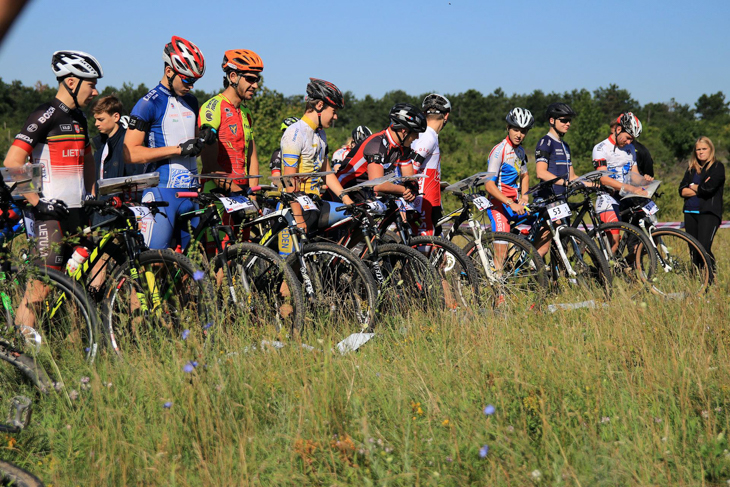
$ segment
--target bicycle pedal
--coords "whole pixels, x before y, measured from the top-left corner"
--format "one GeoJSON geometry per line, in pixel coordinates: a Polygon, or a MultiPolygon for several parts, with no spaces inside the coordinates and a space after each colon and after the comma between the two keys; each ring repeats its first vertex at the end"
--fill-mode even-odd
{"type": "Polygon", "coordinates": [[[27,396],[16,396],[11,399],[10,411],[8,416],[7,423],[19,429],[23,429],[29,425],[32,409],[32,402],[27,396]]]}

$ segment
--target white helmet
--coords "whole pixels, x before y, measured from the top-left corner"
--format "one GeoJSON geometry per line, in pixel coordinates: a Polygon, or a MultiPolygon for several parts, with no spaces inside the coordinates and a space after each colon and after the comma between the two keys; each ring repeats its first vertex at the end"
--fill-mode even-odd
{"type": "Polygon", "coordinates": [[[103,71],[99,62],[94,57],[87,53],[81,51],[63,50],[54,53],[52,59],[52,68],[55,75],[59,80],[69,76],[73,76],[82,79],[97,79],[103,77],[103,71]]]}
{"type": "Polygon", "coordinates": [[[449,100],[444,96],[439,94],[434,93],[426,96],[422,103],[422,109],[424,113],[429,114],[445,114],[451,112],[451,104],[449,100]]]}
{"type": "Polygon", "coordinates": [[[642,132],[642,125],[638,118],[631,112],[625,112],[620,115],[617,120],[618,125],[631,136],[634,138],[638,138],[642,132]]]}
{"type": "Polygon", "coordinates": [[[529,129],[533,126],[535,121],[533,116],[529,110],[518,107],[512,109],[506,117],[506,121],[509,126],[525,129],[529,129]]]}

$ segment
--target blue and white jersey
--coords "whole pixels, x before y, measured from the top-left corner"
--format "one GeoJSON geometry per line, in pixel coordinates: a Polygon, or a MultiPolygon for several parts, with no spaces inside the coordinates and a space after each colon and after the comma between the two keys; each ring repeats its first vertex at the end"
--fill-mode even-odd
{"type": "Polygon", "coordinates": [[[523,147],[521,145],[514,148],[508,136],[503,141],[498,144],[491,150],[488,161],[487,171],[497,173],[490,179],[497,184],[498,190],[505,196],[517,202],[520,196],[521,176],[527,173],[527,158],[523,147]]]}
{"type": "Polygon", "coordinates": [[[622,148],[617,147],[613,139],[613,135],[609,137],[595,146],[592,155],[593,162],[596,169],[605,166],[607,170],[613,173],[609,176],[623,183],[628,183],[627,175],[636,164],[636,155],[634,145],[628,144],[622,148]]]}
{"type": "MultiPolygon", "coordinates": [[[[535,152],[535,163],[544,162],[548,165],[547,170],[556,177],[570,172],[572,165],[570,148],[568,144],[549,133],[538,142],[535,152]]],[[[552,191],[556,194],[562,194],[566,192],[566,187],[563,185],[553,185],[552,191]]],[[[546,197],[551,194],[550,188],[545,188],[536,196],[546,197]]]]}
{"type": "MultiPolygon", "coordinates": [[[[132,128],[141,126],[137,121],[141,121],[146,133],[145,145],[151,148],[175,146],[195,137],[197,124],[198,104],[197,100],[191,93],[181,97],[173,96],[167,87],[159,84],[140,99],[131,111],[132,128]]],[[[190,188],[197,185],[197,179],[192,179],[191,175],[198,174],[196,157],[175,156],[148,165],[146,172],[159,172],[160,176],[159,187],[168,188],[190,188]]]]}

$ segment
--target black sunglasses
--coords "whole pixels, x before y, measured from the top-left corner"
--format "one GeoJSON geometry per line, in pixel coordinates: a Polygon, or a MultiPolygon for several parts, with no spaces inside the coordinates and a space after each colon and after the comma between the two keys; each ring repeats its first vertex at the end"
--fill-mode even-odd
{"type": "Polygon", "coordinates": [[[190,77],[186,77],[179,75],[178,75],[183,83],[188,86],[192,87],[197,82],[197,78],[190,77]]]}
{"type": "Polygon", "coordinates": [[[261,76],[251,75],[241,75],[241,76],[247,83],[251,84],[255,84],[259,82],[261,78],[259,77],[261,76]]]}
{"type": "Polygon", "coordinates": [[[571,123],[572,121],[572,119],[568,118],[559,118],[558,120],[562,123],[564,124],[571,123]]]}

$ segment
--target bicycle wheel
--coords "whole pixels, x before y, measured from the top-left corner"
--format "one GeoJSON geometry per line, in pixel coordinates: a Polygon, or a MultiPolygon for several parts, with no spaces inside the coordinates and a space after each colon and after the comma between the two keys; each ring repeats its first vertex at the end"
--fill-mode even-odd
{"type": "Polygon", "coordinates": [[[43,487],[45,484],[39,479],[30,473],[9,462],[0,460],[0,485],[4,486],[21,487],[43,487]]]}
{"type": "Polygon", "coordinates": [[[453,309],[458,307],[479,309],[479,275],[472,259],[456,244],[440,237],[430,236],[419,236],[409,239],[409,247],[424,253],[432,266],[437,270],[442,279],[447,308],[453,309]]]}
{"type": "Polygon", "coordinates": [[[484,251],[482,256],[477,241],[472,241],[464,250],[467,256],[471,258],[479,272],[480,283],[479,287],[482,303],[490,303],[494,307],[509,305],[513,306],[526,301],[536,304],[541,302],[548,283],[544,262],[536,250],[526,239],[514,234],[502,232],[484,232],[481,237],[481,244],[484,251]]]}
{"type": "Polygon", "coordinates": [[[48,350],[52,359],[58,361],[82,354],[88,362],[94,361],[98,348],[98,320],[96,309],[90,305],[90,301],[82,286],[60,272],[46,267],[30,265],[19,268],[13,266],[0,282],[0,290],[6,311],[6,320],[12,320],[12,324],[2,336],[9,338],[14,331],[15,338],[9,343],[19,350],[28,351],[16,327],[25,326],[33,328],[42,336],[41,350],[48,350]]]}
{"type": "Polygon", "coordinates": [[[7,362],[23,375],[24,378],[36,387],[43,393],[47,393],[52,387],[52,382],[38,359],[19,350],[12,348],[9,344],[5,343],[0,338],[0,360],[7,362]]]}
{"type": "Polygon", "coordinates": [[[608,295],[611,289],[612,279],[608,262],[591,238],[586,234],[576,229],[563,226],[558,229],[559,239],[566,258],[561,255],[556,243],[552,242],[550,248],[548,265],[553,275],[553,279],[557,284],[558,290],[584,298],[593,298],[602,292],[608,295]]]}
{"type": "Polygon", "coordinates": [[[198,269],[189,259],[181,254],[166,249],[145,251],[138,255],[139,268],[133,269],[130,261],[118,267],[113,276],[114,285],[107,288],[102,311],[102,325],[109,345],[120,357],[141,344],[151,345],[156,339],[166,341],[179,338],[184,330],[205,333],[213,324],[214,301],[212,291],[203,271],[198,269]]]}
{"type": "Polygon", "coordinates": [[[702,246],[695,238],[680,230],[668,228],[657,228],[651,232],[651,238],[656,248],[656,255],[658,260],[657,271],[652,280],[652,291],[656,294],[672,298],[684,297],[699,294],[705,291],[710,282],[710,259],[702,246]]]}
{"type": "Polygon", "coordinates": [[[444,296],[441,276],[429,262],[424,255],[408,246],[397,244],[383,244],[377,246],[376,255],[368,254],[364,258],[379,285],[379,310],[388,313],[403,313],[404,309],[415,308],[423,311],[431,308],[444,309],[444,296]]]}
{"type": "Polygon", "coordinates": [[[378,293],[377,285],[372,275],[364,263],[350,251],[338,245],[325,242],[317,242],[304,245],[301,251],[301,256],[295,253],[289,255],[286,261],[297,275],[304,288],[305,303],[307,310],[305,321],[305,329],[314,328],[318,326],[343,326],[357,332],[368,332],[373,330],[375,325],[378,293]],[[304,280],[301,262],[305,262],[304,272],[309,280],[309,284],[304,280]]]}
{"type": "Polygon", "coordinates": [[[304,304],[303,291],[295,273],[275,251],[259,245],[250,243],[241,243],[227,247],[225,254],[218,254],[211,263],[211,268],[215,276],[214,281],[221,310],[228,310],[231,320],[235,321],[241,316],[244,321],[255,326],[261,327],[274,324],[277,330],[293,331],[301,329],[304,323],[304,304]],[[229,282],[224,267],[228,268],[231,282],[229,282]]]}
{"type": "Polygon", "coordinates": [[[607,258],[612,275],[614,279],[613,284],[620,282],[630,295],[635,295],[647,286],[655,274],[657,265],[657,258],[650,240],[642,230],[634,225],[623,222],[609,222],[592,229],[588,234],[597,244],[607,258]]]}

